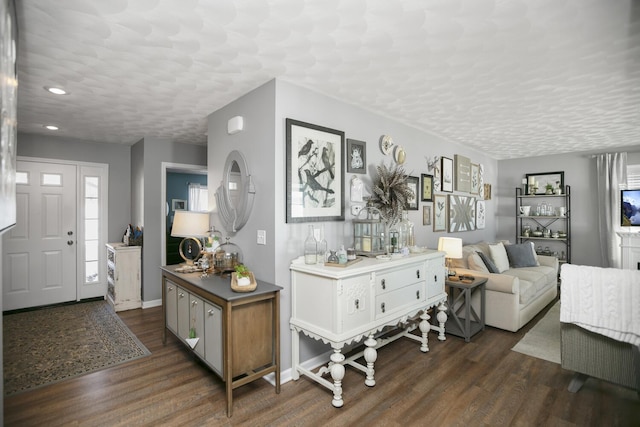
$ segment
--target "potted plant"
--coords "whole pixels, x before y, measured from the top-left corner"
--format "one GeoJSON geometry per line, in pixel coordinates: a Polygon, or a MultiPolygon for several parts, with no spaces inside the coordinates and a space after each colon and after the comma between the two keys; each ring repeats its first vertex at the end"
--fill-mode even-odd
{"type": "Polygon", "coordinates": [[[240,286],[246,286],[250,285],[251,281],[250,272],[247,267],[243,264],[239,264],[235,266],[235,268],[237,285],[240,286]]]}
{"type": "Polygon", "coordinates": [[[553,186],[551,183],[547,183],[545,186],[546,194],[553,194],[554,191],[553,186]]]}

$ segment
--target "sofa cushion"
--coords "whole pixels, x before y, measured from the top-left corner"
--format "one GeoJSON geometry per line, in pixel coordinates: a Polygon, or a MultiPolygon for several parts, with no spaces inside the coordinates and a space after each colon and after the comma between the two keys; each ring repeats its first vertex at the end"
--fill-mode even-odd
{"type": "Polygon", "coordinates": [[[509,260],[504,246],[502,242],[493,245],[489,245],[489,249],[491,254],[491,258],[497,268],[499,273],[501,273],[509,269],[509,260]]]}
{"type": "Polygon", "coordinates": [[[522,282],[522,280],[530,282],[534,285],[534,289],[537,291],[544,289],[552,283],[556,283],[556,277],[552,268],[543,266],[538,266],[534,267],[513,268],[503,273],[518,277],[522,282]]]}
{"type": "Polygon", "coordinates": [[[520,304],[525,305],[532,301],[537,294],[536,286],[530,281],[520,279],[520,304]]]}
{"type": "Polygon", "coordinates": [[[469,254],[468,261],[469,269],[476,271],[480,271],[482,272],[489,273],[490,272],[484,262],[480,257],[478,253],[474,253],[470,255],[469,254]]]}
{"type": "Polygon", "coordinates": [[[531,244],[528,241],[527,243],[517,244],[505,245],[505,249],[508,257],[509,263],[512,268],[531,267],[537,266],[537,264],[531,244]]]}
{"type": "Polygon", "coordinates": [[[486,255],[482,252],[477,252],[477,254],[481,259],[490,273],[499,273],[499,270],[493,262],[490,257],[486,255]]]}

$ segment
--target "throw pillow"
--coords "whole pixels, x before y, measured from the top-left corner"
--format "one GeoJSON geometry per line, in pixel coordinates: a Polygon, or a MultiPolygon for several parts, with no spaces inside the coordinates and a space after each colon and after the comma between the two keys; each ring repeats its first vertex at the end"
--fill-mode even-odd
{"type": "Polygon", "coordinates": [[[491,257],[494,263],[498,269],[500,274],[501,273],[509,269],[509,260],[506,252],[505,247],[502,242],[493,245],[489,245],[491,257]]]}
{"type": "Polygon", "coordinates": [[[481,259],[490,273],[500,273],[499,269],[496,266],[491,259],[482,252],[477,252],[478,255],[481,259]]]}
{"type": "Polygon", "coordinates": [[[471,270],[489,273],[489,269],[488,269],[483,261],[478,254],[479,253],[473,253],[468,256],[468,265],[471,270]]]}
{"type": "Polygon", "coordinates": [[[506,245],[505,248],[511,267],[516,268],[529,267],[533,267],[537,265],[532,248],[530,243],[524,243],[522,244],[518,244],[506,245]]]}
{"type": "Polygon", "coordinates": [[[532,252],[536,262],[536,266],[540,266],[540,261],[539,263],[538,255],[535,249],[535,245],[534,242],[528,242],[530,243],[532,252]]]}

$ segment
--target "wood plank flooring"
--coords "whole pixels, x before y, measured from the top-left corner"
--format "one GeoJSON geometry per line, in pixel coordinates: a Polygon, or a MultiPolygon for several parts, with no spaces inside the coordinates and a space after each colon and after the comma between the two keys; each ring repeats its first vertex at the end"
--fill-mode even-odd
{"type": "Polygon", "coordinates": [[[544,312],[516,334],[489,327],[466,343],[461,339],[448,335],[445,342],[438,342],[435,334],[430,335],[430,353],[422,354],[416,342],[404,338],[379,350],[376,366],[376,387],[364,386],[364,375],[348,366],[343,384],[345,405],[338,409],[331,406],[331,391],[306,378],[284,384],[278,396],[269,383],[260,380],[237,389],[234,394],[234,413],[232,419],[225,416],[224,384],[185,350],[182,344],[172,337],[163,346],[161,308],[120,312],[122,318],[153,355],[111,368],[6,398],[4,402],[5,426],[130,426],[134,425],[173,426],[401,426],[424,425],[451,426],[640,426],[640,400],[634,391],[590,378],[576,395],[566,391],[572,374],[556,364],[524,355],[510,350],[544,312]]]}

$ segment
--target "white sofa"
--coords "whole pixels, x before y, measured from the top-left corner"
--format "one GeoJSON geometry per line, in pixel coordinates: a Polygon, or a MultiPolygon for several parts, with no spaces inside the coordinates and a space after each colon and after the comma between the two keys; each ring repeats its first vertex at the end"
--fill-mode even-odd
{"type": "MultiPolygon", "coordinates": [[[[491,273],[484,264],[478,265],[478,252],[482,252],[484,256],[495,262],[490,245],[484,242],[463,246],[463,257],[459,259],[454,259],[452,264],[457,275],[466,274],[488,278],[486,289],[486,325],[514,332],[520,329],[538,314],[543,308],[556,299],[558,292],[558,262],[557,257],[536,255],[532,245],[529,245],[536,265],[514,268],[510,262],[506,269],[500,273],[491,273]]],[[[472,304],[478,314],[480,305],[479,295],[475,294],[472,304]]],[[[505,247],[509,242],[502,242],[505,247]]],[[[494,254],[498,248],[494,246],[494,254]]],[[[502,261],[502,268],[506,267],[502,261]]]]}

